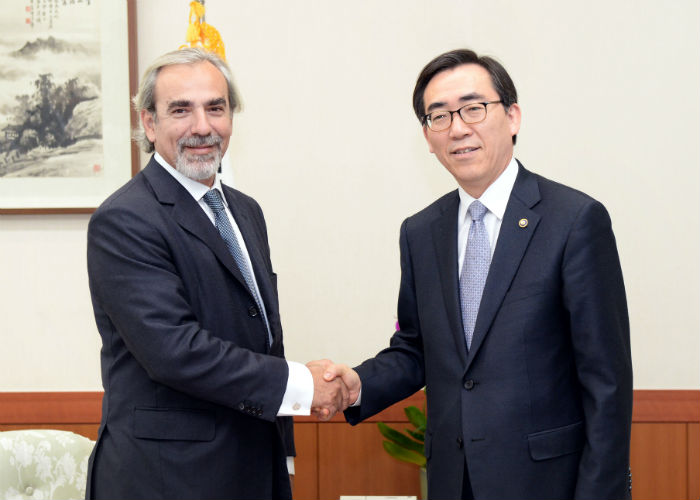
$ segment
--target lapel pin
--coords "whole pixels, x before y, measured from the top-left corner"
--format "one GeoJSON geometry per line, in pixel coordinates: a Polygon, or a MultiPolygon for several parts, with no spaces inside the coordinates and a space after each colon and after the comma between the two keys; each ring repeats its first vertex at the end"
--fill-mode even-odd
{"type": "Polygon", "coordinates": [[[518,224],[520,228],[524,228],[528,226],[528,220],[524,218],[523,218],[519,220],[518,224]]]}

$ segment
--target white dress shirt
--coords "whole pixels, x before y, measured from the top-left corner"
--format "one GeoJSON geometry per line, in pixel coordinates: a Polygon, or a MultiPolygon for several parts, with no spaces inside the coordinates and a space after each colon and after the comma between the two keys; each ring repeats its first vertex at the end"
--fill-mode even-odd
{"type": "MultiPolygon", "coordinates": [[[[489,240],[491,255],[493,257],[505,210],[518,173],[518,164],[513,157],[507,167],[495,181],[488,187],[478,200],[488,209],[483,219],[489,240]]],[[[469,230],[472,220],[468,212],[469,206],[475,199],[460,187],[458,189],[460,200],[457,223],[458,225],[458,273],[461,273],[465,255],[469,230]]]]}
{"type": "MultiPolygon", "coordinates": [[[[310,415],[311,406],[314,391],[313,380],[310,370],[304,364],[287,360],[289,372],[286,388],[280,408],[277,414],[279,416],[310,415]]],[[[185,176],[171,166],[156,152],[154,156],[155,160],[184,187],[197,202],[213,224],[215,224],[215,218],[212,210],[203,199],[204,194],[210,190],[206,185],[185,176]]],[[[251,272],[258,297],[260,295],[257,283],[245,242],[229,208],[221,186],[220,177],[217,173],[212,189],[217,189],[220,193],[225,206],[226,212],[243,254],[251,272]]],[[[267,315],[263,314],[265,320],[267,323],[267,315]]],[[[263,311],[265,306],[261,304],[263,311]]]]}

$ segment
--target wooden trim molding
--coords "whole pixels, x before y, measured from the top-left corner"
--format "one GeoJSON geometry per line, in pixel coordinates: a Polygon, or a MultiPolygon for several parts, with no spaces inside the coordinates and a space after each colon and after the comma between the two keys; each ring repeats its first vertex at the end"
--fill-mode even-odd
{"type": "MultiPolygon", "coordinates": [[[[0,424],[99,423],[101,418],[102,392],[0,392],[0,424]]],[[[700,390],[634,390],[634,403],[633,422],[700,422],[700,390]]],[[[407,406],[412,405],[422,408],[425,403],[424,393],[420,391],[367,420],[369,422],[383,421],[388,422],[396,422],[407,421],[403,409],[407,406]]],[[[317,423],[316,417],[295,417],[295,421],[301,423],[317,423]]],[[[330,422],[344,422],[343,415],[336,415],[330,422]]]]}
{"type": "Polygon", "coordinates": [[[700,390],[634,390],[633,422],[700,422],[700,390]]]}
{"type": "Polygon", "coordinates": [[[0,424],[64,424],[87,423],[100,423],[103,392],[5,392],[0,394],[0,424]]]}
{"type": "MultiPolygon", "coordinates": [[[[128,32],[129,48],[129,97],[130,121],[132,130],[138,128],[140,119],[136,112],[131,104],[131,97],[135,95],[138,91],[139,80],[138,63],[137,36],[137,29],[136,0],[127,0],[128,32]]],[[[140,161],[139,148],[135,141],[131,141],[131,173],[133,178],[141,169],[140,161]]]]}

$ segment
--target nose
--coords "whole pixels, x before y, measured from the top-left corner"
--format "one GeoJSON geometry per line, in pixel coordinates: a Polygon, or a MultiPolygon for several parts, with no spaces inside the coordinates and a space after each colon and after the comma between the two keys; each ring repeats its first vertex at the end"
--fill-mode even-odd
{"type": "Polygon", "coordinates": [[[211,132],[212,128],[209,121],[209,118],[204,108],[199,107],[194,110],[192,115],[191,134],[196,135],[204,136],[208,136],[211,132]]]}
{"type": "Polygon", "coordinates": [[[470,135],[472,133],[472,129],[470,125],[465,123],[462,118],[459,112],[452,112],[452,121],[450,125],[449,132],[450,137],[458,138],[470,135]]]}

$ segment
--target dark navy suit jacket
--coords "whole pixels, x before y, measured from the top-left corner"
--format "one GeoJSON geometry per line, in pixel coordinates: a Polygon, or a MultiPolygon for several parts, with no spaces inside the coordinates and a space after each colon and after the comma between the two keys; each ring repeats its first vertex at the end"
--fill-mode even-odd
{"type": "Polygon", "coordinates": [[[400,239],[402,276],[398,304],[399,331],[392,336],[389,347],[356,368],[362,380],[362,405],[346,412],[347,419],[354,424],[426,386],[428,422],[426,441],[429,499],[455,499],[461,496],[465,458],[475,499],[606,499],[629,498],[628,472],[632,403],[632,372],[627,308],[621,268],[609,217],[603,205],[586,195],[531,173],[521,166],[505,212],[477,318],[471,349],[467,352],[460,313],[457,254],[458,192],[449,193],[403,223],[400,239]]]}
{"type": "Polygon", "coordinates": [[[89,464],[87,498],[205,498],[291,498],[285,455],[294,453],[291,418],[276,418],[289,375],[283,352],[276,281],[271,264],[265,222],[259,205],[251,198],[224,185],[224,194],[246,243],[269,320],[274,343],[268,348],[266,325],[236,265],[218,231],[192,196],[152,158],[147,167],[105,201],[92,216],[88,230],[88,266],[90,287],[97,326],[102,339],[101,362],[104,391],[103,412],[97,443],[89,464]]]}

